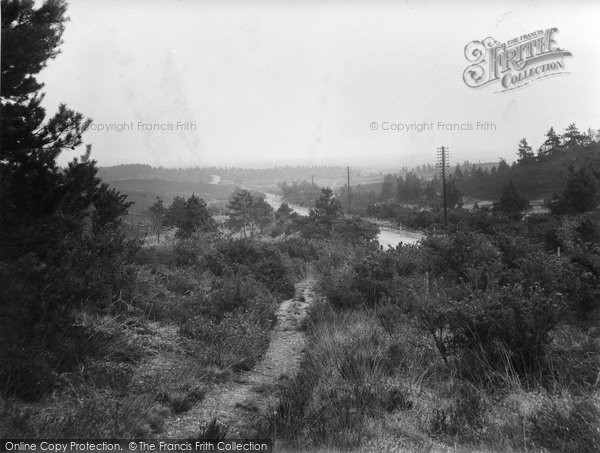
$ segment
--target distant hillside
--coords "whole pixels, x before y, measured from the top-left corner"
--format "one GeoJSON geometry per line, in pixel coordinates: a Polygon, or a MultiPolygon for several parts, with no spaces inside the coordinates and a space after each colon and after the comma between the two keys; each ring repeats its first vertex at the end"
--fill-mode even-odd
{"type": "MultiPolygon", "coordinates": [[[[106,182],[128,196],[135,204],[130,211],[139,213],[145,210],[160,195],[168,205],[176,195],[187,197],[193,193],[211,203],[226,201],[236,185],[267,191],[273,190],[282,181],[299,184],[313,180],[317,186],[343,187],[346,183],[347,168],[343,167],[293,167],[289,166],[260,169],[210,167],[203,168],[170,169],[141,164],[133,164],[99,168],[99,176],[106,182]]],[[[534,162],[524,165],[500,166],[494,162],[458,164],[463,176],[457,178],[457,187],[465,197],[488,200],[497,200],[504,186],[512,180],[522,194],[529,199],[547,199],[563,191],[570,164],[576,169],[583,166],[600,168],[600,144],[593,143],[586,145],[579,145],[556,154],[542,162],[534,162]]],[[[351,183],[357,204],[359,194],[369,195],[381,193],[383,174],[367,172],[354,167],[351,171],[351,183]]],[[[423,165],[409,171],[426,181],[431,179],[432,165],[423,165]]],[[[448,173],[453,175],[457,167],[452,165],[448,173]]],[[[410,170],[402,169],[400,176],[410,170]]]]}
{"type": "Polygon", "coordinates": [[[190,197],[193,193],[208,202],[223,200],[228,199],[231,193],[234,189],[234,185],[222,185],[202,183],[169,181],[160,179],[126,179],[128,180],[111,181],[107,181],[110,186],[115,188],[128,197],[128,201],[132,201],[135,203],[131,210],[133,212],[140,212],[146,209],[155,201],[157,196],[161,196],[167,205],[171,203],[172,199],[176,196],[190,197]]]}
{"type": "Polygon", "coordinates": [[[567,151],[558,153],[548,160],[522,165],[516,164],[502,172],[496,171],[477,176],[473,176],[457,181],[457,185],[463,195],[475,198],[491,200],[498,199],[503,188],[512,180],[519,191],[528,199],[549,199],[555,194],[561,193],[564,189],[569,167],[571,165],[576,169],[583,167],[594,169],[600,168],[600,144],[593,143],[588,145],[577,146],[567,151]]]}
{"type": "MultiPolygon", "coordinates": [[[[127,196],[129,201],[136,203],[130,210],[131,213],[141,213],[155,201],[157,196],[161,196],[167,205],[176,196],[189,196],[193,193],[202,198],[208,203],[223,202],[227,200],[236,185],[266,192],[275,190],[278,183],[284,181],[296,183],[314,181],[317,186],[335,186],[346,182],[346,167],[315,167],[287,166],[264,169],[232,168],[211,167],[179,169],[156,167],[143,164],[128,164],[108,167],[101,167],[98,174],[101,179],[127,196]]],[[[380,180],[380,176],[355,167],[351,173],[353,182],[380,180]]]]}
{"type": "Polygon", "coordinates": [[[345,167],[314,167],[286,166],[263,169],[257,169],[226,167],[185,168],[181,169],[154,167],[142,164],[128,164],[108,167],[101,167],[98,174],[103,180],[108,182],[137,179],[157,179],[169,181],[188,182],[201,182],[208,183],[213,180],[212,175],[220,176],[221,181],[238,184],[265,184],[270,183],[274,185],[279,181],[305,180],[309,181],[313,176],[316,182],[320,180],[334,181],[344,177],[345,173],[345,167]]]}
{"type": "Polygon", "coordinates": [[[378,193],[381,191],[382,183],[383,182],[379,181],[378,182],[359,184],[352,186],[352,191],[355,192],[374,192],[378,193]]]}
{"type": "MultiPolygon", "coordinates": [[[[456,175],[456,186],[463,196],[470,198],[484,200],[497,200],[500,196],[503,189],[511,180],[523,196],[530,200],[543,199],[550,199],[556,194],[563,193],[570,165],[576,170],[583,167],[600,172],[600,143],[593,142],[585,145],[580,144],[562,148],[550,156],[542,160],[534,160],[526,164],[500,165],[494,162],[478,163],[472,163],[466,162],[458,166],[461,170],[460,175],[456,175]]],[[[378,182],[352,185],[356,198],[359,194],[366,195],[372,193],[381,194],[383,177],[378,182]]],[[[456,166],[452,166],[449,170],[449,175],[455,175],[456,166]]],[[[421,178],[421,185],[425,188],[425,182],[429,178],[421,178]]]]}
{"type": "MultiPolygon", "coordinates": [[[[378,175],[372,175],[368,178],[361,178],[353,182],[352,187],[354,192],[373,192],[380,193],[382,186],[383,179],[385,174],[380,172],[378,175]]],[[[412,173],[424,181],[428,181],[434,178],[436,173],[435,166],[430,164],[409,168],[403,167],[398,173],[390,172],[388,173],[405,178],[408,173],[412,173]]],[[[479,168],[484,171],[489,171],[493,168],[498,166],[498,162],[483,162],[473,163],[466,161],[458,165],[464,173],[465,172],[474,168],[479,168]]],[[[456,166],[451,166],[448,170],[449,175],[454,173],[456,166]]]]}

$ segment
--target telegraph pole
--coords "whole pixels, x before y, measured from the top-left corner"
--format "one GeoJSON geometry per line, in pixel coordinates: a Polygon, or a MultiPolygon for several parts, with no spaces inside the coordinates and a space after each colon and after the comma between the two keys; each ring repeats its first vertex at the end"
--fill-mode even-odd
{"type": "Polygon", "coordinates": [[[348,213],[350,213],[351,206],[350,193],[350,166],[348,166],[347,169],[347,187],[348,205],[348,213]]]}
{"type": "Polygon", "coordinates": [[[448,159],[449,161],[448,148],[443,146],[442,146],[439,148],[437,148],[437,154],[438,160],[437,167],[441,174],[442,182],[443,213],[444,217],[444,226],[447,230],[447,206],[446,183],[446,171],[449,166],[448,159]]]}

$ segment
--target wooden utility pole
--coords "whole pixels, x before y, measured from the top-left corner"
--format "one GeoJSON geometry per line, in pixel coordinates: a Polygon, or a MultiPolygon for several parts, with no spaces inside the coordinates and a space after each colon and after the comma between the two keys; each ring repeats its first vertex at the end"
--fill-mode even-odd
{"type": "Polygon", "coordinates": [[[446,171],[449,165],[448,160],[448,148],[442,146],[437,149],[438,159],[438,169],[440,170],[442,181],[442,188],[443,208],[444,222],[444,226],[447,230],[447,206],[446,183],[446,171]]]}
{"type": "Polygon", "coordinates": [[[348,166],[347,169],[347,188],[348,206],[348,212],[349,214],[351,209],[350,190],[350,166],[348,166]]]}

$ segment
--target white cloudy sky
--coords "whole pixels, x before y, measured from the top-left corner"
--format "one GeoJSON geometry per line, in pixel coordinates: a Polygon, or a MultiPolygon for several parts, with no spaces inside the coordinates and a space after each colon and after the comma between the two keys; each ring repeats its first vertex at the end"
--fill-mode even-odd
{"type": "Polygon", "coordinates": [[[88,131],[84,141],[93,144],[93,155],[100,165],[139,162],[165,166],[214,165],[266,166],[272,164],[409,165],[434,161],[436,146],[449,145],[453,161],[488,161],[503,157],[513,161],[517,142],[524,136],[537,147],[550,125],[561,131],[573,121],[582,129],[600,128],[600,30],[600,2],[531,1],[397,1],[293,1],[91,0],[71,0],[62,52],[39,76],[46,84],[45,106],[51,114],[60,101],[92,118],[96,125],[112,123],[134,123],[134,131],[114,132],[88,131]],[[468,64],[463,54],[466,43],[491,36],[503,42],[526,33],[557,26],[557,45],[572,52],[574,57],[565,60],[568,75],[549,77],[512,92],[498,94],[499,84],[474,90],[465,85],[461,75],[468,64]],[[371,131],[370,122],[431,122],[457,123],[487,121],[497,124],[496,132],[411,132],[371,131]],[[137,130],[138,122],[176,125],[177,121],[196,123],[196,131],[145,132],[137,130]]]}

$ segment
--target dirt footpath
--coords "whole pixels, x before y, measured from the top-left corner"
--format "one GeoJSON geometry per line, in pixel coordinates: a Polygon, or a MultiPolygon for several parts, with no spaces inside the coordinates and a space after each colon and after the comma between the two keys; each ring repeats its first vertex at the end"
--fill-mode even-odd
{"type": "Polygon", "coordinates": [[[254,438],[256,423],[261,417],[275,410],[278,399],[277,384],[283,379],[294,377],[298,370],[305,345],[305,335],[301,328],[301,323],[307,313],[308,308],[315,298],[314,292],[315,280],[310,277],[296,285],[296,293],[295,298],[282,302],[276,314],[277,320],[271,334],[269,347],[261,361],[250,371],[242,373],[231,381],[215,385],[196,406],[187,412],[167,420],[163,436],[167,438],[178,439],[188,438],[197,435],[199,429],[215,419],[219,425],[226,427],[228,439],[254,438]]]}

